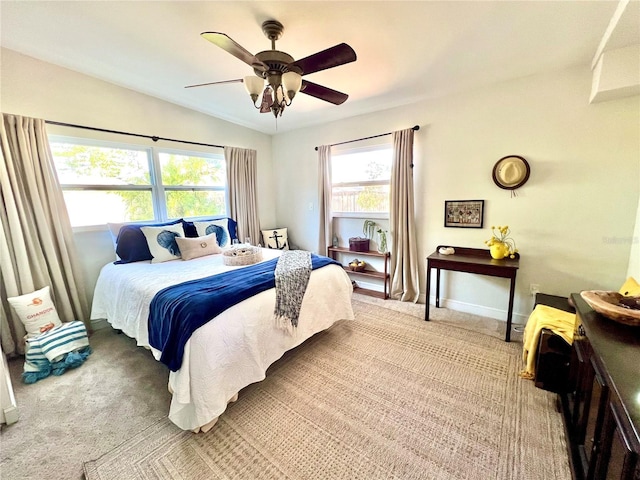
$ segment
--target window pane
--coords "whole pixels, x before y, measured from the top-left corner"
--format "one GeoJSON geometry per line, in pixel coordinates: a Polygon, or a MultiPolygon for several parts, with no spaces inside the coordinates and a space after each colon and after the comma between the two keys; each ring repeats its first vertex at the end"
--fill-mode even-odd
{"type": "Polygon", "coordinates": [[[332,205],[332,211],[338,213],[389,213],[389,184],[391,175],[392,149],[388,145],[364,150],[354,150],[332,156],[332,182],[333,186],[332,205]]]}
{"type": "Polygon", "coordinates": [[[332,157],[332,183],[340,183],[353,182],[371,180],[390,180],[392,153],[391,148],[384,148],[384,149],[336,155],[332,157]]]}
{"type": "Polygon", "coordinates": [[[173,218],[222,215],[226,214],[225,195],[225,191],[181,191],[169,190],[165,192],[167,208],[167,214],[169,218],[173,218]]]}
{"type": "Polygon", "coordinates": [[[62,143],[50,143],[58,176],[61,184],[100,185],[150,185],[149,159],[147,150],[136,150],[62,143]]]}
{"type": "Polygon", "coordinates": [[[390,191],[388,183],[387,185],[365,186],[333,187],[332,194],[332,210],[335,212],[389,212],[389,201],[390,191]]]}
{"type": "Polygon", "coordinates": [[[154,216],[151,191],[91,191],[65,190],[63,193],[72,226],[102,225],[101,224],[132,221],[152,220],[154,216]]]}
{"type": "Polygon", "coordinates": [[[224,186],[226,182],[226,165],[222,157],[207,157],[171,154],[162,151],[159,155],[161,170],[161,176],[163,185],[215,186],[224,186]]]}
{"type": "Polygon", "coordinates": [[[133,146],[87,141],[80,141],[75,145],[75,139],[51,138],[50,143],[59,180],[63,188],[64,195],[72,226],[88,226],[114,222],[135,221],[198,216],[213,216],[226,214],[226,165],[223,155],[192,152],[171,152],[133,146]],[[157,153],[158,164],[152,161],[157,153]]]}

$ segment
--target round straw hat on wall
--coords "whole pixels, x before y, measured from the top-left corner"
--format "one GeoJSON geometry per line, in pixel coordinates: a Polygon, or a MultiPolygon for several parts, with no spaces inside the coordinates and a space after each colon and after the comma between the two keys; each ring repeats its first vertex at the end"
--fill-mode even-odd
{"type": "Polygon", "coordinates": [[[511,155],[501,158],[495,165],[492,174],[493,179],[496,185],[502,189],[513,190],[518,188],[525,184],[530,175],[530,167],[528,163],[522,156],[511,155]]]}

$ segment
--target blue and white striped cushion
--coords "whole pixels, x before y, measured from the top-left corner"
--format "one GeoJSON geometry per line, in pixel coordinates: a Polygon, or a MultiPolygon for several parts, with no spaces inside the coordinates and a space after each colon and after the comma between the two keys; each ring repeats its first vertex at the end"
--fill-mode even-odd
{"type": "Polygon", "coordinates": [[[39,341],[37,337],[33,338],[27,339],[26,344],[26,352],[25,357],[24,372],[41,372],[51,364],[44,354],[39,341]]]}
{"type": "MultiPolygon", "coordinates": [[[[25,358],[27,364],[30,364],[38,370],[48,362],[53,363],[60,360],[67,353],[78,350],[89,345],[86,330],[83,322],[77,321],[64,323],[34,338],[27,340],[28,346],[27,352],[25,358]]],[[[27,371],[27,365],[25,365],[25,371],[27,371]]]]}

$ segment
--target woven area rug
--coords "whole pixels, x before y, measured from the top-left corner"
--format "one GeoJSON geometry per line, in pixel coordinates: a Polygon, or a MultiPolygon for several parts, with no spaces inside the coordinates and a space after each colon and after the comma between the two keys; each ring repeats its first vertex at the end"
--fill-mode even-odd
{"type": "Polygon", "coordinates": [[[394,311],[382,307],[354,300],[355,322],[342,321],[288,353],[271,367],[265,380],[244,389],[210,432],[202,434],[181,431],[167,420],[160,421],[97,460],[84,464],[86,480],[163,479],[414,479],[570,479],[564,433],[554,394],[535,388],[532,382],[517,377],[522,365],[521,345],[394,311]]]}

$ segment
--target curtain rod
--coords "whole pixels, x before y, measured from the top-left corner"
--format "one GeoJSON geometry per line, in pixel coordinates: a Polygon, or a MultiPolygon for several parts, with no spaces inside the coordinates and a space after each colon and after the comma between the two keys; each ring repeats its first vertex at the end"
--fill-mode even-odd
{"type": "Polygon", "coordinates": [[[187,144],[221,148],[225,146],[182,140],[141,134],[105,129],[61,122],[45,120],[46,124],[83,129],[108,133],[132,136],[150,139],[156,142],[160,140],[187,144]]]}
{"type": "MultiPolygon", "coordinates": [[[[386,133],[360,138],[346,141],[332,144],[329,145],[330,147],[335,146],[361,141],[388,135],[390,135],[394,132],[386,132],[386,133]]],[[[417,131],[421,128],[417,125],[415,125],[412,129],[412,130],[417,131]]],[[[316,146],[315,149],[316,151],[320,148],[316,146]]]]}

